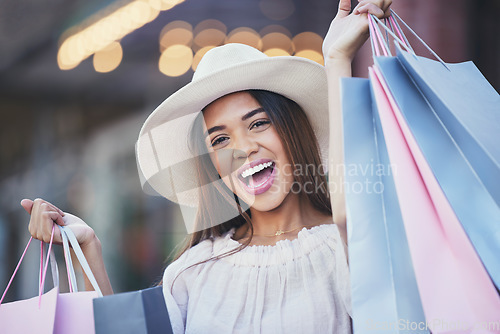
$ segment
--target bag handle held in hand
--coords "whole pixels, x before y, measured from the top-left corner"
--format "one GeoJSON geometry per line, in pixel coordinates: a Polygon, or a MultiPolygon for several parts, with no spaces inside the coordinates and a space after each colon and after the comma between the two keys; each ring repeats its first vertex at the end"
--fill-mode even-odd
{"type": "Polygon", "coordinates": [[[407,51],[412,54],[415,55],[414,51],[411,47],[398,24],[396,20],[392,19],[395,17],[406,26],[409,31],[424,45],[445,68],[451,71],[449,67],[416,33],[413,29],[411,29],[391,8],[391,16],[388,21],[394,24],[395,31],[401,36],[399,37],[395,35],[391,28],[390,28],[379,19],[375,16],[371,14],[368,16],[369,22],[370,33],[372,36],[376,36],[376,38],[371,38],[372,47],[372,51],[374,55],[380,56],[380,52],[378,48],[377,39],[381,46],[385,46],[384,55],[388,55],[386,53],[388,50],[390,55],[390,50],[387,45],[383,40],[380,33],[379,29],[380,25],[387,33],[391,35],[396,42],[407,51]],[[376,20],[378,24],[374,24],[376,20]],[[404,36],[401,40],[402,35],[404,36]]]}
{"type": "MultiPolygon", "coordinates": [[[[89,266],[74,234],[69,227],[58,226],[61,232],[69,282],[71,292],[77,292],[76,280],[69,250],[68,239],[82,267],[95,290],[101,298],[103,295],[89,266]]],[[[39,307],[40,307],[46,275],[49,260],[50,260],[52,269],[52,274],[54,282],[54,286],[59,286],[58,269],[52,247],[55,228],[55,223],[52,228],[51,237],[48,250],[49,255],[46,260],[44,267],[43,263],[44,257],[44,251],[43,242],[41,242],[40,268],[39,275],[39,307]]],[[[12,275],[0,299],[0,307],[17,273],[20,266],[33,239],[31,236],[12,275]]]]}
{"type": "MultiPolygon", "coordinates": [[[[50,264],[52,275],[53,285],[54,287],[59,286],[59,272],[57,262],[55,258],[54,251],[53,249],[49,249],[48,253],[49,259],[48,257],[47,261],[50,260],[50,264]]],[[[42,276],[45,271],[46,273],[47,267],[46,269],[47,264],[46,263],[45,270],[43,264],[45,251],[44,253],[44,242],[40,242],[40,260],[39,283],[39,295],[44,293],[44,287],[42,284],[42,276]]]]}
{"type": "Polygon", "coordinates": [[[78,292],[76,277],[73,265],[69,247],[68,238],[66,234],[61,231],[61,235],[63,243],[63,250],[65,262],[67,270],[69,289],[70,293],[74,292],[78,292]]]}
{"type": "MultiPolygon", "coordinates": [[[[40,260],[41,262],[39,278],[39,306],[40,308],[42,292],[48,266],[49,256],[46,261],[45,267],[43,267],[43,243],[42,241],[41,252],[42,250],[40,260]]],[[[3,301],[8,290],[12,282],[16,275],[18,270],[33,239],[31,236],[27,245],[24,250],[22,255],[6,287],[0,300],[0,306],[3,301]]],[[[48,253],[50,254],[52,251],[52,247],[53,237],[55,229],[55,226],[53,226],[49,246],[48,253]]]]}
{"type": "Polygon", "coordinates": [[[62,226],[58,225],[58,226],[61,231],[61,233],[65,233],[82,267],[90,282],[97,293],[98,293],[99,297],[103,296],[102,292],[99,287],[96,280],[84,255],[74,234],[70,228],[66,226],[62,226]]]}

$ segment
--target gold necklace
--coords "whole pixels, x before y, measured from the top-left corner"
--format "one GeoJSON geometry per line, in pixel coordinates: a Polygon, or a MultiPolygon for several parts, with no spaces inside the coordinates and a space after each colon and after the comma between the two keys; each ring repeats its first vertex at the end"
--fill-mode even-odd
{"type": "Polygon", "coordinates": [[[293,229],[287,231],[279,230],[276,231],[275,234],[269,235],[259,235],[253,234],[253,236],[270,237],[278,236],[283,234],[286,233],[293,231],[299,228],[302,228],[308,226],[316,226],[318,225],[311,224],[309,225],[305,225],[297,227],[293,229]]]}

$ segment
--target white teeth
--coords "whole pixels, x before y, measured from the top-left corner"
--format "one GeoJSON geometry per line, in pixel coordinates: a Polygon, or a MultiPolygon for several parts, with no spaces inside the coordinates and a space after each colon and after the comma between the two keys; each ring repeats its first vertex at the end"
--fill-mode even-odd
{"type": "Polygon", "coordinates": [[[249,168],[242,172],[241,176],[244,178],[245,178],[254,174],[272,165],[272,162],[268,162],[266,163],[260,164],[252,168],[249,168]]]}

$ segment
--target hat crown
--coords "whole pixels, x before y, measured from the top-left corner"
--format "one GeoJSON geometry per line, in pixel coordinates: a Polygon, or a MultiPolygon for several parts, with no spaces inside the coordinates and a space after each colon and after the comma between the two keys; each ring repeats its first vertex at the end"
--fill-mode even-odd
{"type": "Polygon", "coordinates": [[[253,61],[264,58],[268,58],[268,56],[253,47],[247,45],[235,43],[231,43],[223,46],[217,47],[210,50],[203,56],[193,76],[192,81],[196,81],[211,74],[246,62],[253,61]]]}

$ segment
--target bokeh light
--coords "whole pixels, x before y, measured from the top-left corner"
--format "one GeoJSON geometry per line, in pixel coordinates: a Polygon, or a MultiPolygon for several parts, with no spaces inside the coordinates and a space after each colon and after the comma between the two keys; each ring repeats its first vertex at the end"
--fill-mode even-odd
{"type": "Polygon", "coordinates": [[[172,8],[176,5],[184,1],[184,0],[179,1],[177,0],[150,0],[148,1],[151,7],[160,11],[163,11],[168,10],[172,8]]]}
{"type": "Polygon", "coordinates": [[[172,45],[166,49],[161,55],[159,61],[159,70],[164,74],[171,77],[176,77],[185,74],[191,67],[193,60],[193,52],[191,48],[185,45],[172,45]]]}
{"type": "Polygon", "coordinates": [[[281,33],[289,37],[290,38],[292,38],[292,35],[288,29],[281,25],[273,24],[274,25],[269,25],[263,28],[259,31],[260,36],[264,36],[271,33],[281,33]]]}
{"type": "Polygon", "coordinates": [[[316,51],[320,53],[322,52],[322,48],[323,38],[317,34],[312,32],[304,32],[295,36],[292,40],[295,47],[296,52],[304,50],[312,50],[316,51]]]}
{"type": "Polygon", "coordinates": [[[194,29],[194,46],[195,51],[201,48],[209,46],[218,46],[223,44],[226,38],[227,28],[222,22],[214,19],[209,19],[203,21],[196,25],[194,29]]]}
{"type": "Polygon", "coordinates": [[[294,48],[291,38],[286,35],[282,33],[278,32],[272,32],[262,37],[262,49],[265,54],[267,50],[272,49],[280,49],[284,51],[288,54],[292,54],[294,52],[294,48]]]}
{"type": "Polygon", "coordinates": [[[112,71],[118,67],[122,59],[123,55],[123,51],[121,45],[117,42],[113,42],[105,48],[100,50],[94,54],[93,59],[93,64],[94,68],[97,72],[104,73],[112,71]]]}
{"type": "Polygon", "coordinates": [[[322,65],[324,65],[324,59],[322,53],[318,52],[314,50],[302,50],[294,54],[296,55],[294,56],[306,58],[314,61],[322,65]]]}
{"type": "Polygon", "coordinates": [[[284,50],[279,48],[271,48],[263,52],[268,56],[270,57],[283,56],[290,56],[290,54],[284,50]]]}
{"type": "Polygon", "coordinates": [[[262,41],[259,34],[254,30],[250,28],[246,27],[240,27],[231,31],[228,35],[225,42],[226,44],[231,43],[239,43],[248,45],[260,50],[262,50],[262,41]]]}
{"type": "Polygon", "coordinates": [[[193,40],[193,31],[192,26],[188,22],[182,21],[173,21],[165,26],[160,33],[160,37],[159,41],[160,45],[160,51],[162,52],[168,47],[176,44],[185,45],[191,47],[193,40]]]}
{"type": "Polygon", "coordinates": [[[72,27],[62,34],[61,39],[62,41],[58,52],[57,59],[59,68],[63,70],[68,70],[76,67],[85,59],[114,42],[121,39],[135,30],[154,20],[158,16],[160,11],[170,9],[184,0],[135,0],[120,7],[116,7],[116,2],[92,17],[79,27],[72,27]],[[115,7],[109,12],[111,6],[115,7]]]}

